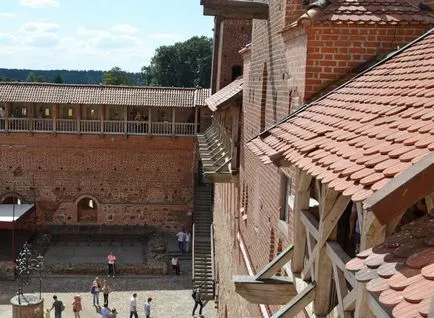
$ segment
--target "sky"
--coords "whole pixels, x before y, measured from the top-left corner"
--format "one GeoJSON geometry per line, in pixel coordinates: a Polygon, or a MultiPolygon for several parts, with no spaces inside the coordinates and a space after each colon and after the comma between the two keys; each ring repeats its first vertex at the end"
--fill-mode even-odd
{"type": "Polygon", "coordinates": [[[142,66],[148,65],[157,47],[164,45],[171,45],[177,42],[184,41],[196,35],[212,37],[213,17],[203,16],[203,8],[200,4],[200,0],[32,0],[0,0],[0,68],[36,69],[101,70],[109,70],[116,65],[129,72],[139,72],[142,66]]]}

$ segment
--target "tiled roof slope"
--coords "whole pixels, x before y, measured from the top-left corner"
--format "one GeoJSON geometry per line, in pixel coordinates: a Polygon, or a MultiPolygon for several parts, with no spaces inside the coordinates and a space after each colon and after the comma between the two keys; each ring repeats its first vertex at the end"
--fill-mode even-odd
{"type": "Polygon", "coordinates": [[[241,76],[214,94],[205,101],[210,109],[213,111],[215,111],[221,106],[234,97],[242,93],[243,79],[241,76]]]}
{"type": "Polygon", "coordinates": [[[376,0],[330,0],[330,5],[323,9],[316,19],[317,21],[343,23],[372,24],[387,24],[410,23],[433,23],[433,16],[428,13],[421,10],[416,6],[410,3],[406,0],[384,0],[380,1],[376,0]]]}
{"type": "Polygon", "coordinates": [[[390,311],[393,317],[427,317],[434,294],[434,215],[431,214],[404,226],[401,231],[387,238],[383,244],[361,252],[346,264],[346,269],[355,273],[356,281],[367,283],[366,288],[377,299],[386,311],[390,311]]]}
{"type": "Polygon", "coordinates": [[[143,87],[92,85],[79,85],[36,83],[18,83],[0,83],[0,102],[58,103],[85,104],[121,105],[134,106],[150,106],[173,107],[194,107],[201,104],[195,104],[196,99],[195,97],[196,91],[200,90],[198,101],[202,103],[205,95],[210,91],[205,89],[185,88],[143,87]]]}
{"type": "Polygon", "coordinates": [[[196,89],[196,99],[195,104],[198,106],[207,106],[206,102],[205,101],[207,98],[211,96],[211,89],[207,88],[200,88],[196,89]]]}
{"type": "Polygon", "coordinates": [[[434,150],[434,32],[432,30],[387,60],[358,76],[333,92],[310,104],[246,144],[264,163],[284,159],[310,174],[337,191],[351,197],[353,201],[363,201],[381,188],[392,178],[434,150]]]}

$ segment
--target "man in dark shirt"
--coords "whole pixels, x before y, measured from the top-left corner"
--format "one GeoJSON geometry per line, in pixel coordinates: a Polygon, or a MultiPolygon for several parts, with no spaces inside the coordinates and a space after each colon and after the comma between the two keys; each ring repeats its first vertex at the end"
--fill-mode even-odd
{"type": "Polygon", "coordinates": [[[51,311],[54,307],[55,313],[55,318],[61,318],[62,314],[62,312],[64,309],[65,308],[62,301],[58,300],[56,295],[54,295],[53,298],[54,301],[50,310],[51,311]]]}

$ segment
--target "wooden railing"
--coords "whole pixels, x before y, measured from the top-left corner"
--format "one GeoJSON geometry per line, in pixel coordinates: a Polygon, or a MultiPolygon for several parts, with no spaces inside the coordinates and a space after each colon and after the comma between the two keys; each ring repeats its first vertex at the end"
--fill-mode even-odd
{"type": "Polygon", "coordinates": [[[0,118],[0,131],[9,132],[46,132],[69,133],[98,134],[121,135],[121,134],[130,135],[166,135],[193,136],[196,132],[196,123],[160,122],[126,121],[103,120],[105,121],[97,120],[54,119],[38,118],[0,118]]]}

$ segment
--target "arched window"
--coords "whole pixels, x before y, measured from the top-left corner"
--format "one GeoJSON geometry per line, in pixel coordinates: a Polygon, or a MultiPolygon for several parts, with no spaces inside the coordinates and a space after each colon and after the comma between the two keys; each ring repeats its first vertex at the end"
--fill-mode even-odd
{"type": "Polygon", "coordinates": [[[242,75],[242,66],[238,65],[234,65],[233,67],[232,65],[232,81],[233,81],[237,78],[242,75]]]}
{"type": "Polygon", "coordinates": [[[5,197],[1,200],[1,204],[14,204],[18,205],[22,204],[22,200],[18,197],[14,195],[10,195],[5,197]]]}
{"type": "Polygon", "coordinates": [[[77,204],[77,220],[78,222],[87,223],[92,223],[97,222],[97,203],[93,198],[87,197],[83,197],[85,198],[80,199],[77,204]]]}

